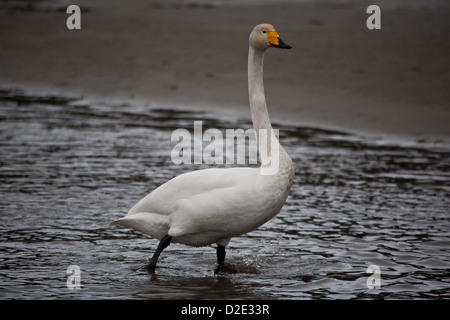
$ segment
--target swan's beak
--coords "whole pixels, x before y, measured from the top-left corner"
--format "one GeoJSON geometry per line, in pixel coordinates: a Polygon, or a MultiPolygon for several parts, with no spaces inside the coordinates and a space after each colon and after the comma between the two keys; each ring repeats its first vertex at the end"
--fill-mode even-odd
{"type": "Polygon", "coordinates": [[[274,47],[285,49],[290,49],[293,47],[287,44],[283,41],[281,40],[283,39],[278,38],[278,40],[279,44],[274,47]]]}
{"type": "Polygon", "coordinates": [[[291,49],[292,47],[284,42],[279,36],[277,32],[271,31],[273,32],[267,32],[267,36],[270,46],[278,48],[287,49],[291,49]]]}

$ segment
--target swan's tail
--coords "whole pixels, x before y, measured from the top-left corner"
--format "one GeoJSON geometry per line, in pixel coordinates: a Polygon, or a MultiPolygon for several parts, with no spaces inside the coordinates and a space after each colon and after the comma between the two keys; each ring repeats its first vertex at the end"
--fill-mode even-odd
{"type": "Polygon", "coordinates": [[[154,238],[160,239],[166,235],[169,229],[169,220],[167,215],[163,215],[155,213],[143,212],[138,212],[113,221],[109,223],[109,226],[119,225],[130,228],[143,233],[149,235],[154,238]]]}

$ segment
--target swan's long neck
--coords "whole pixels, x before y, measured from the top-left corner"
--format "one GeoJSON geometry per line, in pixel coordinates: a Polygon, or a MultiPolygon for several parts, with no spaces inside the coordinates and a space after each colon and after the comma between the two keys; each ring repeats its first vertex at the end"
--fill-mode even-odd
{"type": "Polygon", "coordinates": [[[253,125],[256,134],[260,155],[260,159],[263,164],[267,162],[267,155],[274,154],[274,151],[278,150],[280,169],[284,170],[293,168],[291,159],[287,153],[281,145],[276,137],[272,137],[273,132],[267,108],[264,90],[263,75],[263,65],[265,50],[254,49],[250,44],[248,62],[248,83],[250,106],[253,125]],[[267,150],[269,153],[261,152],[263,150],[267,150]],[[267,133],[267,136],[263,136],[263,133],[267,133]]]}
{"type": "Polygon", "coordinates": [[[260,141],[259,136],[260,129],[264,129],[271,130],[272,128],[268,114],[264,90],[263,75],[263,64],[265,51],[257,50],[250,46],[248,61],[248,85],[250,104],[251,114],[254,128],[259,142],[260,141]]]}

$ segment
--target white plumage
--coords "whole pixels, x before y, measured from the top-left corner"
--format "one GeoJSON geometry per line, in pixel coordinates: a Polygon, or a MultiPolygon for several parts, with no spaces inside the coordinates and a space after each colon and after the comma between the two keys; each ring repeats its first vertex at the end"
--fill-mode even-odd
{"type": "MultiPolygon", "coordinates": [[[[194,171],[180,175],[165,183],[143,198],[130,210],[126,216],[110,223],[110,225],[120,225],[131,228],[162,240],[148,267],[153,270],[160,253],[171,241],[192,246],[201,246],[217,243],[224,255],[218,254],[218,261],[221,265],[225,257],[224,247],[228,244],[230,238],[250,232],[275,216],[282,208],[293,182],[294,172],[292,160],[276,139],[272,145],[261,145],[268,142],[260,138],[259,133],[261,129],[273,134],[266,106],[263,83],[263,60],[265,50],[270,47],[289,48],[279,37],[272,25],[263,24],[255,27],[250,35],[249,62],[248,74],[250,106],[259,149],[268,147],[279,159],[277,170],[272,174],[266,174],[262,171],[269,165],[263,165],[259,168],[216,168],[194,171]]],[[[261,159],[264,164],[267,159],[261,159]]]]}

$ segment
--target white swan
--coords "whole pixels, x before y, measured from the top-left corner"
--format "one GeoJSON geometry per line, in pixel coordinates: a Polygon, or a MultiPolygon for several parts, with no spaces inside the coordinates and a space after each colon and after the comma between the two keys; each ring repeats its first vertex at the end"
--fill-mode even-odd
{"type": "Polygon", "coordinates": [[[265,159],[261,159],[262,165],[258,168],[214,168],[195,171],[180,175],[160,186],[137,203],[124,218],[113,221],[109,225],[120,225],[137,230],[160,240],[158,247],[147,265],[148,269],[153,270],[162,251],[172,242],[181,243],[192,246],[202,246],[217,243],[217,261],[219,266],[223,265],[225,258],[225,247],[232,237],[238,236],[254,230],[275,216],[282,208],[293,182],[294,167],[291,159],[275,137],[270,147],[265,139],[260,139],[260,133],[265,131],[274,136],[267,109],[263,84],[263,60],[266,49],[273,47],[288,49],[292,48],[282,41],[272,25],[261,24],[256,26],[250,34],[248,64],[248,87],[252,119],[257,138],[259,150],[269,147],[271,154],[278,152],[278,170],[273,174],[265,174],[261,171],[268,168],[265,159]]]}

